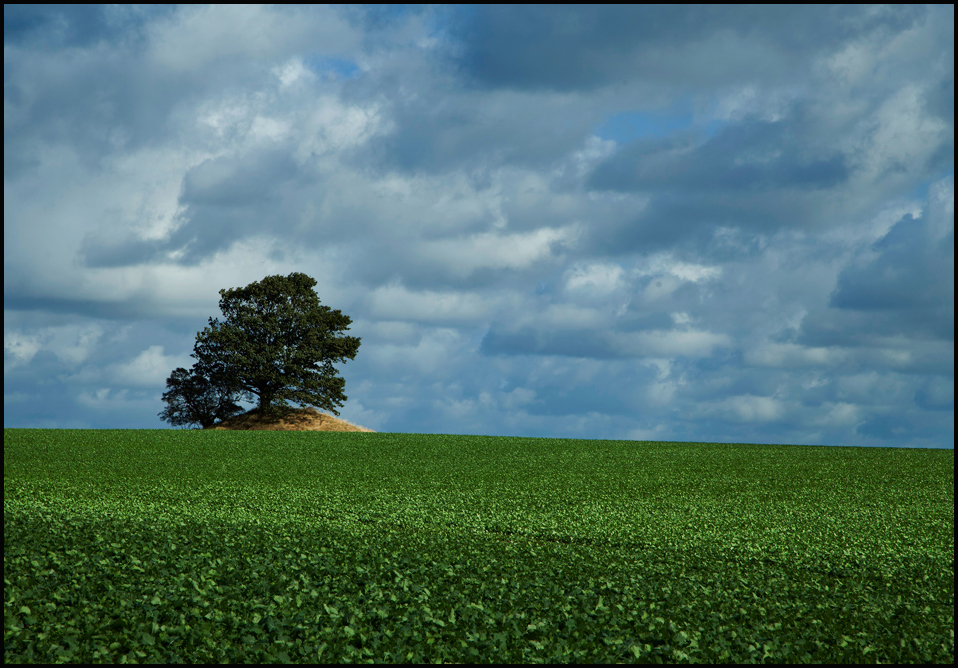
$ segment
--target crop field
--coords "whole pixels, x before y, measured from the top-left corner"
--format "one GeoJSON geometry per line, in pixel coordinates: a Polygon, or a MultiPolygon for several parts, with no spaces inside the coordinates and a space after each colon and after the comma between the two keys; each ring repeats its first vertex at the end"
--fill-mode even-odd
{"type": "Polygon", "coordinates": [[[346,432],[4,429],[4,662],[590,663],[954,663],[954,450],[544,439],[346,432]]]}

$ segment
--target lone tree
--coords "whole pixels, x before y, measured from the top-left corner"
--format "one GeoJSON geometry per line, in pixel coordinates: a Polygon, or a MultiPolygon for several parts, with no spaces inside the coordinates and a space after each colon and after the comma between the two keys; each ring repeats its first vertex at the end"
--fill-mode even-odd
{"type": "Polygon", "coordinates": [[[234,403],[234,391],[222,384],[205,377],[195,371],[189,371],[181,367],[174,370],[166,382],[168,390],[161,398],[169,404],[158,416],[175,426],[199,424],[201,428],[209,428],[217,421],[226,419],[242,412],[243,408],[234,403]]]}
{"type": "Polygon", "coordinates": [[[317,281],[303,273],[292,273],[287,276],[268,276],[245,287],[219,291],[221,298],[219,305],[225,319],[222,323],[210,317],[208,327],[198,334],[192,357],[197,358],[196,368],[198,375],[215,380],[216,385],[229,391],[235,391],[248,401],[258,400],[258,412],[269,413],[289,409],[287,400],[328,410],[339,416],[334,406],[341,406],[347,398],[343,393],[345,380],[337,375],[331,362],[355,358],[361,341],[359,337],[337,336],[337,332],[347,331],[352,319],[322,304],[313,289],[317,281]]]}

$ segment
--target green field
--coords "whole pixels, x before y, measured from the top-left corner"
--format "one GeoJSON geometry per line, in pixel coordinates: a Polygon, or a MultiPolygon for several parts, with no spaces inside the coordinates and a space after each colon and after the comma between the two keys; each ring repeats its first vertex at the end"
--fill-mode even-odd
{"type": "Polygon", "coordinates": [[[904,663],[954,663],[954,450],[545,439],[376,433],[170,430],[4,430],[4,520],[5,662],[269,662],[904,663]]]}

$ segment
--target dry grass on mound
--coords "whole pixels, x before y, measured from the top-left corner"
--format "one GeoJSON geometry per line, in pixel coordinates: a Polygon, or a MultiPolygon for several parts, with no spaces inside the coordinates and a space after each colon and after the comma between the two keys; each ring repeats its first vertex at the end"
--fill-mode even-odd
{"type": "Polygon", "coordinates": [[[254,409],[244,414],[232,417],[213,425],[210,429],[219,430],[279,430],[302,431],[346,431],[373,432],[373,430],[354,425],[348,422],[320,412],[314,408],[291,409],[275,416],[264,416],[254,409]]]}

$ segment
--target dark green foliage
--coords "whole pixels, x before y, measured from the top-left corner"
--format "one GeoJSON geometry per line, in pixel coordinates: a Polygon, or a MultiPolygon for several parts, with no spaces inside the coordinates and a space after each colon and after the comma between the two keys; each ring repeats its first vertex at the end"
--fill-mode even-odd
{"type": "Polygon", "coordinates": [[[198,334],[193,355],[201,372],[209,377],[223,378],[226,385],[237,388],[240,395],[249,400],[258,400],[258,411],[267,412],[288,408],[287,400],[340,414],[334,409],[348,399],[343,393],[345,381],[336,375],[332,362],[354,359],[360,345],[360,338],[336,335],[348,329],[352,319],[322,304],[313,289],[317,281],[302,273],[292,273],[287,276],[269,276],[244,288],[220,290],[220,306],[225,322],[210,318],[208,327],[198,334]]]}
{"type": "Polygon", "coordinates": [[[954,665],[954,450],[628,442],[376,433],[131,430],[4,430],[5,663],[873,663],[954,665]]]}
{"type": "Polygon", "coordinates": [[[176,369],[167,380],[168,391],[163,394],[162,399],[169,404],[158,416],[175,426],[198,425],[203,428],[209,428],[216,422],[229,418],[244,411],[242,407],[234,403],[234,391],[198,373],[189,371],[181,367],[176,369]]]}

